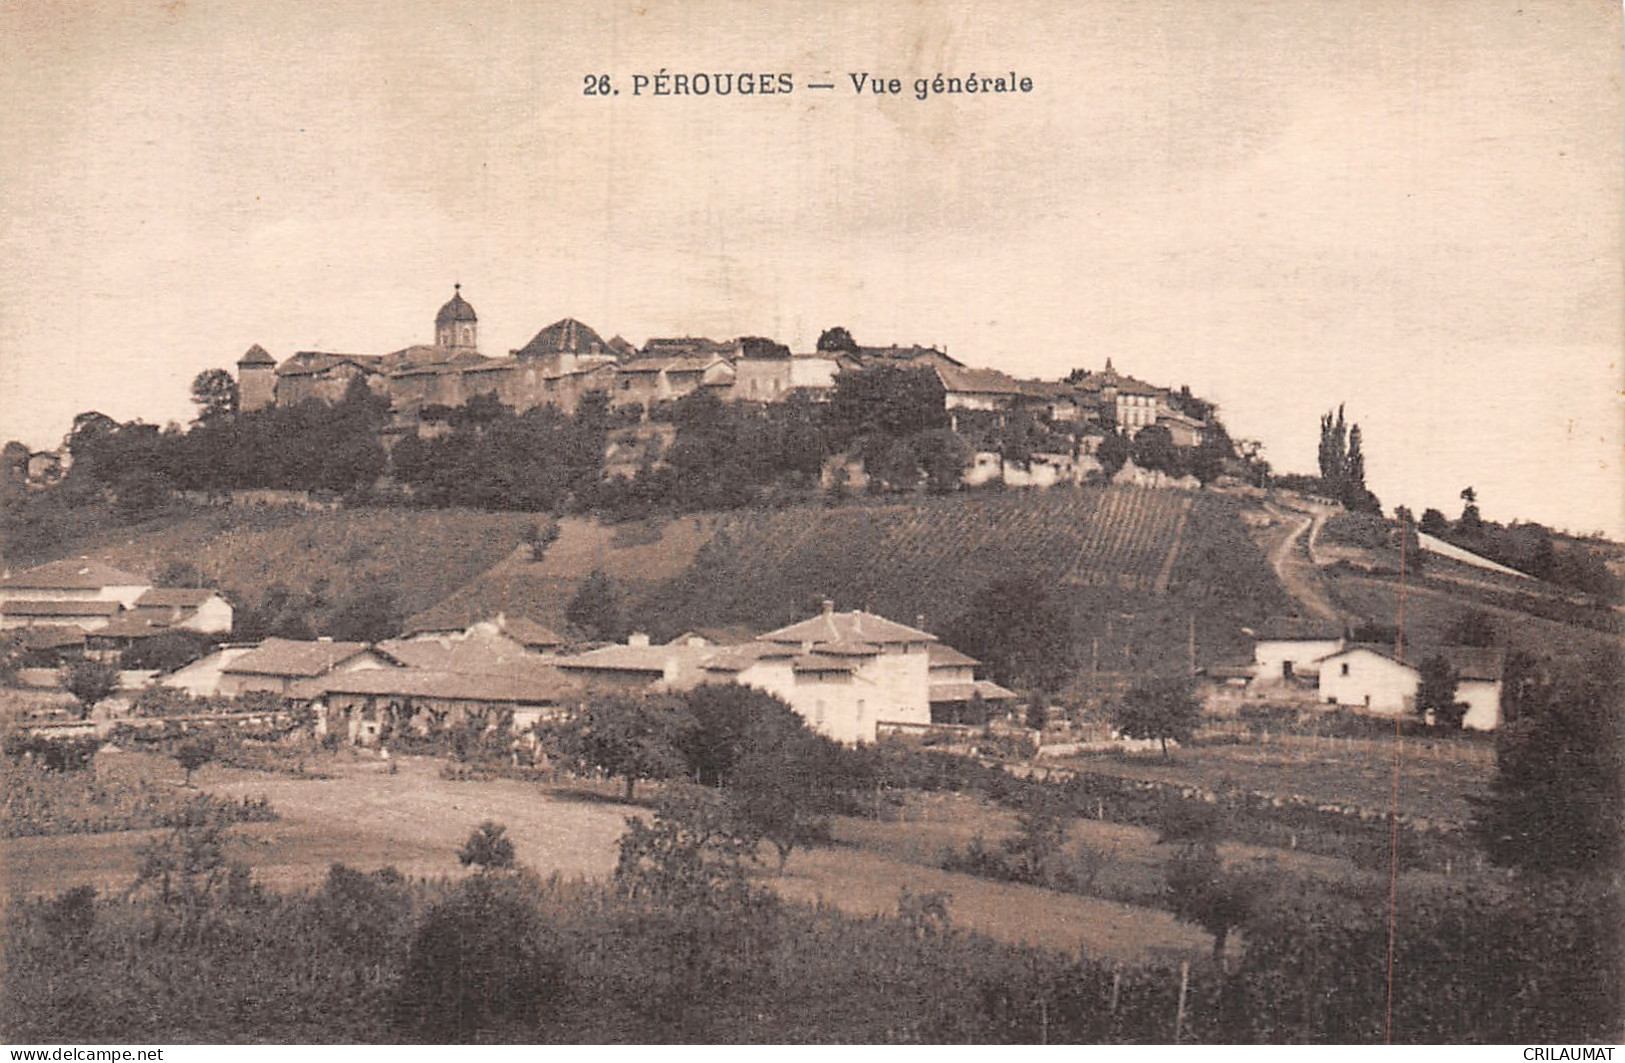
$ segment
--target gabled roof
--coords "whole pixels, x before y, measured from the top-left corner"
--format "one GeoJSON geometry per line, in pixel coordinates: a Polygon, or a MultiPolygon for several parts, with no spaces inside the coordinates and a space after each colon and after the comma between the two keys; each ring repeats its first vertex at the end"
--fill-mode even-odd
{"type": "Polygon", "coordinates": [[[703,372],[718,364],[728,364],[723,355],[712,353],[697,353],[693,354],[646,356],[622,363],[616,370],[620,373],[641,374],[662,372],[671,373],[694,373],[703,372]]]}
{"type": "Polygon", "coordinates": [[[12,600],[0,604],[0,615],[21,617],[115,617],[123,608],[122,603],[115,600],[12,600]]]}
{"type": "Polygon", "coordinates": [[[1342,625],[1336,622],[1315,618],[1293,617],[1270,617],[1258,625],[1254,631],[1255,638],[1261,641],[1336,641],[1345,635],[1342,625]]]}
{"type": "Polygon", "coordinates": [[[763,642],[755,642],[721,649],[703,663],[705,671],[740,673],[761,660],[791,660],[799,655],[796,649],[788,646],[763,642]]]}
{"type": "Polygon", "coordinates": [[[367,643],[342,641],[317,641],[294,640],[272,637],[264,640],[259,647],[229,664],[222,670],[228,673],[306,677],[317,676],[370,649],[367,643]]]}
{"type": "Polygon", "coordinates": [[[525,646],[535,648],[546,648],[564,645],[564,638],[554,631],[526,617],[504,618],[501,627],[502,631],[515,641],[525,646]]]}
{"type": "Polygon", "coordinates": [[[442,643],[435,640],[392,639],[378,644],[378,648],[391,658],[410,668],[466,674],[517,674],[546,667],[513,639],[507,637],[476,634],[442,643]]]}
{"type": "Polygon", "coordinates": [[[636,354],[637,348],[623,337],[619,333],[608,340],[606,344],[607,349],[620,357],[628,357],[636,354]]]}
{"type": "Polygon", "coordinates": [[[865,611],[836,612],[827,610],[820,615],[759,636],[759,640],[782,643],[870,643],[882,645],[902,643],[938,641],[936,636],[865,611]]]}
{"type": "Polygon", "coordinates": [[[218,591],[206,588],[174,588],[154,587],[143,593],[136,601],[136,607],[197,608],[210,598],[218,596],[218,591]]]}
{"type": "Polygon", "coordinates": [[[275,359],[260,345],[256,343],[251,346],[237,362],[238,366],[259,365],[275,365],[275,359]]]}
{"type": "Polygon", "coordinates": [[[860,346],[853,352],[842,351],[828,352],[831,357],[850,356],[862,363],[871,365],[892,362],[917,362],[937,366],[962,367],[962,363],[936,348],[913,345],[902,347],[893,345],[885,347],[860,346]]]}
{"type": "Polygon", "coordinates": [[[1405,657],[1400,657],[1391,645],[1384,643],[1354,643],[1319,660],[1323,662],[1357,652],[1368,652],[1382,657],[1408,669],[1416,670],[1427,660],[1436,657],[1445,659],[1460,680],[1495,682],[1503,678],[1505,653],[1502,649],[1452,646],[1426,648],[1408,645],[1405,657]]]}
{"type": "Polygon", "coordinates": [[[978,660],[941,642],[928,645],[928,661],[930,667],[963,667],[974,666],[980,663],[978,660]]]}
{"type": "Polygon", "coordinates": [[[91,559],[82,558],[54,562],[8,576],[0,580],[0,587],[11,589],[44,589],[57,590],[80,589],[97,589],[109,586],[134,586],[151,585],[150,580],[91,559]]]}
{"type": "Polygon", "coordinates": [[[564,318],[540,330],[525,346],[512,353],[519,357],[544,357],[551,354],[565,353],[586,354],[601,354],[609,352],[608,345],[592,328],[572,318],[564,318]]]}
{"type": "Polygon", "coordinates": [[[995,369],[977,368],[943,365],[934,369],[945,390],[952,393],[999,394],[1005,395],[1026,396],[1032,393],[1025,383],[995,369]]]}

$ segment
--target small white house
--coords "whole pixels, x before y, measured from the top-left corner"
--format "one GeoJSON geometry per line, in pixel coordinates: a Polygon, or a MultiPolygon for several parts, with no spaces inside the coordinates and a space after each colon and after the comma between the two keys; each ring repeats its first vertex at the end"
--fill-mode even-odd
{"type": "Polygon", "coordinates": [[[1345,648],[1344,630],[1337,622],[1297,617],[1277,617],[1266,620],[1253,633],[1255,639],[1253,682],[1257,687],[1296,681],[1313,682],[1318,674],[1321,660],[1345,648]]]}
{"type": "Polygon", "coordinates": [[[1467,706],[1463,727],[1476,730],[1493,730],[1502,723],[1503,657],[1501,650],[1460,647],[1446,647],[1413,654],[1403,661],[1386,645],[1354,644],[1319,661],[1319,693],[1324,702],[1389,715],[1413,712],[1420,680],[1419,662],[1437,656],[1446,659],[1457,677],[1456,701],[1467,706]]]}

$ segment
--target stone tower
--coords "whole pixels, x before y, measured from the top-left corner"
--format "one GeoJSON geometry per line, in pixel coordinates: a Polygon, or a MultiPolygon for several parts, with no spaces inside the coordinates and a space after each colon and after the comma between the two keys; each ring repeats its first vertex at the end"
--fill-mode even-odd
{"type": "Polygon", "coordinates": [[[272,405],[275,400],[275,361],[260,345],[254,344],[237,362],[238,372],[239,408],[245,412],[261,409],[272,405]]]}
{"type": "Polygon", "coordinates": [[[477,349],[477,317],[473,307],[460,295],[460,284],[455,284],[453,298],[441,307],[435,318],[435,344],[458,353],[474,353],[477,349]]]}

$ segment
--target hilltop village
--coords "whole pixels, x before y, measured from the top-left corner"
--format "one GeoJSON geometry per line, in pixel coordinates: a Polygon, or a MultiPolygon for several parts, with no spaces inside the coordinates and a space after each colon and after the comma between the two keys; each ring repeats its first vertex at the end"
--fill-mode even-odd
{"type": "Polygon", "coordinates": [[[932,346],[859,346],[842,327],[826,331],[815,351],[798,353],[767,338],[747,337],[724,341],[695,337],[651,338],[639,349],[618,335],[605,341],[593,328],[569,317],[546,326],[521,348],[493,357],[479,350],[478,315],[459,287],[434,316],[433,341],[380,355],[300,350],[279,362],[256,343],[237,361],[237,383],[244,412],[316,399],[337,404],[358,381],[390,401],[389,435],[434,433],[444,411],[486,396],[518,412],[548,405],[573,415],[586,395],[602,395],[612,410],[646,419],[687,396],[702,392],[730,404],[828,403],[842,375],[884,369],[923,372],[939,390],[949,429],[958,433],[1021,411],[1075,439],[1070,456],[1038,454],[1036,474],[1028,461],[1017,477],[974,460],[964,473],[969,484],[1003,476],[1015,485],[1079,479],[1099,465],[1081,468],[1071,459],[1094,451],[1102,437],[1115,430],[1130,440],[1155,425],[1174,448],[1196,448],[1212,430],[1213,406],[1188,391],[1154,385],[1117,371],[1108,358],[1101,371],[1076,371],[1063,381],[1017,379],[996,369],[973,367],[932,346]]]}

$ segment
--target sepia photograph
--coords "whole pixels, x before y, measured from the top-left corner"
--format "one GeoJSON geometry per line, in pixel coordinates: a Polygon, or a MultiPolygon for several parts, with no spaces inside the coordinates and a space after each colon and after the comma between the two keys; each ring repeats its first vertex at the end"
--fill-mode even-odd
{"type": "Polygon", "coordinates": [[[1524,1061],[1610,1060],[1625,1027],[1625,17],[1604,0],[1048,0],[795,3],[791,0],[5,1],[0,16],[0,850],[0,1036],[18,1060],[189,1060],[188,1047],[474,1045],[1514,1045],[1524,1061]]]}

